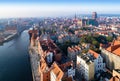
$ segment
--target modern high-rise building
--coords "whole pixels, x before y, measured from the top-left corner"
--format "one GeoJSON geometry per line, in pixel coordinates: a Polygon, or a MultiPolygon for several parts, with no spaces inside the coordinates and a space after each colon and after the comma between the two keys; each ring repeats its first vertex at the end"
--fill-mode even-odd
{"type": "Polygon", "coordinates": [[[92,15],[92,19],[96,19],[97,17],[97,12],[93,12],[92,15]]]}

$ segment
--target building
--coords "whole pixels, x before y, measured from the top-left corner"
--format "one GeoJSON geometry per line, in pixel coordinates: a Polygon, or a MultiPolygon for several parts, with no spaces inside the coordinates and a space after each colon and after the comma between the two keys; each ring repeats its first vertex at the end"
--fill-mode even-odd
{"type": "Polygon", "coordinates": [[[81,55],[77,56],[77,70],[82,77],[87,81],[93,80],[94,78],[94,73],[95,75],[94,68],[94,60],[93,62],[92,58],[88,57],[90,56],[86,54],[79,54],[81,55]]]}
{"type": "Polygon", "coordinates": [[[4,34],[10,34],[17,33],[17,27],[15,26],[6,26],[5,29],[4,34]]]}
{"type": "Polygon", "coordinates": [[[97,28],[98,24],[98,21],[97,20],[92,18],[93,19],[83,19],[79,20],[77,24],[79,25],[77,26],[83,26],[81,27],[92,25],[92,26],[96,26],[97,28]]]}
{"type": "Polygon", "coordinates": [[[96,19],[97,17],[97,12],[93,12],[92,15],[92,19],[96,19]]]}
{"type": "Polygon", "coordinates": [[[105,63],[103,63],[103,59],[100,54],[97,53],[92,50],[89,50],[88,53],[84,54],[79,54],[77,57],[77,69],[80,74],[88,81],[94,79],[94,75],[96,72],[96,74],[101,72],[105,70],[105,63]]]}
{"type": "Polygon", "coordinates": [[[94,67],[95,71],[94,69],[95,73],[99,73],[100,72],[105,71],[105,63],[103,63],[103,59],[100,54],[97,53],[92,50],[89,50],[88,53],[89,54],[93,56],[94,58],[94,67]]]}
{"type": "Polygon", "coordinates": [[[74,43],[75,43],[79,42],[80,38],[76,35],[73,34],[69,35],[70,41],[74,43]]]}
{"type": "Polygon", "coordinates": [[[113,77],[108,81],[120,81],[120,69],[117,69],[113,70],[113,77]]]}
{"type": "Polygon", "coordinates": [[[60,65],[59,66],[64,73],[63,78],[63,80],[67,79],[67,81],[69,81],[70,78],[72,79],[70,81],[73,81],[75,76],[75,68],[73,66],[73,62],[71,61],[69,61],[60,65]],[[67,78],[66,79],[66,77],[67,77],[67,78]]]}
{"type": "Polygon", "coordinates": [[[87,24],[88,19],[80,19],[80,21],[79,19],[77,23],[79,27],[80,26],[83,27],[81,26],[86,26],[87,24]]]}
{"type": "Polygon", "coordinates": [[[88,27],[90,25],[98,27],[98,21],[95,19],[88,19],[87,22],[88,27]]]}
{"type": "Polygon", "coordinates": [[[48,66],[45,60],[43,59],[45,58],[41,58],[39,66],[39,71],[40,77],[40,81],[50,81],[50,71],[48,66]]]}
{"type": "Polygon", "coordinates": [[[53,63],[52,68],[53,66],[53,68],[50,73],[50,77],[51,81],[61,81],[64,74],[64,73],[59,67],[56,63],[53,63]]]}
{"type": "MultiPolygon", "coordinates": [[[[34,81],[64,81],[62,80],[69,81],[73,81],[74,79],[75,74],[75,70],[73,66],[73,62],[68,60],[63,55],[62,57],[62,53],[61,51],[56,45],[50,38],[46,33],[41,35],[39,38],[38,31],[34,30],[30,30],[29,33],[31,42],[30,40],[30,47],[32,47],[32,51],[38,52],[36,54],[39,58],[41,59],[34,59],[34,61],[31,60],[32,65],[32,72],[34,77],[32,78],[35,78],[34,81]]],[[[32,55],[36,55],[35,54],[31,54],[31,58],[32,59],[36,56],[32,56],[32,55]]]]}
{"type": "Polygon", "coordinates": [[[117,69],[120,68],[120,37],[116,38],[118,39],[114,39],[112,43],[111,42],[109,46],[109,44],[107,45],[101,45],[103,44],[100,45],[101,53],[101,54],[103,58],[106,63],[107,68],[109,68],[112,72],[113,69],[117,69]]]}
{"type": "Polygon", "coordinates": [[[73,47],[69,47],[67,48],[68,56],[70,59],[71,60],[73,61],[74,67],[76,67],[76,63],[77,55],[80,54],[81,50],[82,49],[78,46],[71,46],[73,47]]]}

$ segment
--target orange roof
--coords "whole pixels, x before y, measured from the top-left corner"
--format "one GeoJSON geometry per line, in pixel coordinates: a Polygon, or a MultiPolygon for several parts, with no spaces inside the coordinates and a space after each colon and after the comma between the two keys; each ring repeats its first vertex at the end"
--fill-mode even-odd
{"type": "Polygon", "coordinates": [[[71,61],[67,62],[63,64],[60,65],[60,67],[63,71],[69,66],[74,64],[72,63],[74,62],[71,61]]]}
{"type": "Polygon", "coordinates": [[[43,75],[43,80],[41,81],[50,81],[50,71],[46,72],[44,72],[43,75]]]}
{"type": "Polygon", "coordinates": [[[117,40],[113,40],[113,43],[112,41],[111,46],[109,46],[106,50],[110,52],[115,54],[116,55],[120,56],[120,38],[118,36],[117,40]]]}
{"type": "Polygon", "coordinates": [[[112,77],[109,81],[119,81],[120,77],[119,79],[117,76],[112,77]]]}
{"type": "Polygon", "coordinates": [[[113,40],[112,45],[120,45],[120,42],[118,38],[117,40],[113,40]]]}
{"type": "Polygon", "coordinates": [[[119,56],[120,56],[120,47],[118,48],[117,49],[113,51],[113,53],[119,56]]]}
{"type": "Polygon", "coordinates": [[[112,52],[118,48],[120,47],[120,45],[113,45],[115,46],[110,46],[105,50],[112,52]]]}
{"type": "Polygon", "coordinates": [[[68,51],[73,52],[74,52],[74,49],[69,47],[68,46],[68,51]]]}
{"type": "Polygon", "coordinates": [[[52,66],[53,66],[52,72],[56,75],[56,81],[60,81],[62,78],[64,74],[63,72],[55,62],[54,62],[52,66]]]}
{"type": "Polygon", "coordinates": [[[96,58],[98,58],[99,54],[92,50],[87,51],[91,54],[96,58]]]}
{"type": "Polygon", "coordinates": [[[41,71],[45,71],[45,70],[47,66],[47,65],[44,59],[42,57],[40,63],[41,64],[40,68],[41,66],[41,71]]]}

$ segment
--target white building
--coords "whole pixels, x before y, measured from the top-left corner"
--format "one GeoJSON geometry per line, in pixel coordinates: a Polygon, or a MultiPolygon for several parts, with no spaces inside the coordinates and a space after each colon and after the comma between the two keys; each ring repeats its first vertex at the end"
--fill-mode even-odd
{"type": "Polygon", "coordinates": [[[77,57],[77,61],[78,65],[77,63],[77,69],[81,76],[87,81],[93,80],[94,78],[94,62],[91,60],[90,59],[87,55],[83,54],[82,54],[78,56],[77,57]]]}
{"type": "Polygon", "coordinates": [[[91,50],[89,50],[87,54],[81,54],[78,56],[77,57],[77,69],[78,71],[87,81],[93,79],[94,78],[94,74],[97,73],[102,72],[100,71],[105,71],[105,63],[103,63],[103,59],[100,54],[97,53],[91,50]]]}

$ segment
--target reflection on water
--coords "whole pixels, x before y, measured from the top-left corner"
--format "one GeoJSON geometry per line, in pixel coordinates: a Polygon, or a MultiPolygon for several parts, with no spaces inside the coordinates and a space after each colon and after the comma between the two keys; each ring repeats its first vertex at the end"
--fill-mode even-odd
{"type": "Polygon", "coordinates": [[[0,46],[0,81],[32,81],[31,71],[29,59],[28,48],[29,42],[28,38],[29,39],[27,32],[28,31],[26,31],[22,33],[19,37],[15,38],[12,40],[8,42],[7,42],[0,46]]]}

